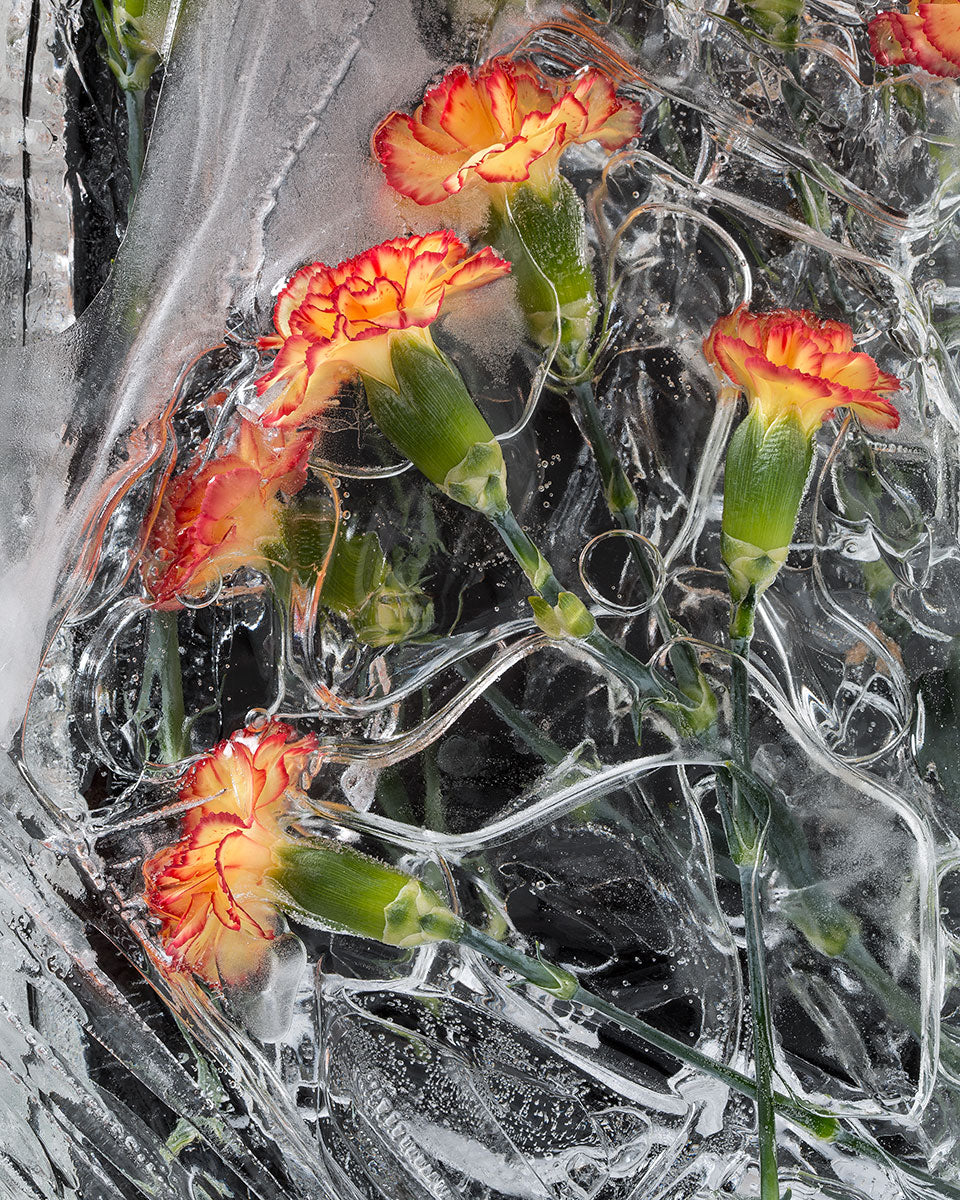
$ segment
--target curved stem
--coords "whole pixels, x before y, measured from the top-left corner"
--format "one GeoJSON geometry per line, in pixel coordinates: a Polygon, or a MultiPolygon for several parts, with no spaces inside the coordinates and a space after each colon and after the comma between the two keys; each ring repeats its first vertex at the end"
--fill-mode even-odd
{"type": "Polygon", "coordinates": [[[489,519],[518,564],[523,570],[535,591],[550,605],[555,605],[563,588],[537,546],[521,527],[512,510],[508,509],[501,513],[493,513],[489,519]]]}
{"type": "MultiPolygon", "coordinates": [[[[873,956],[861,940],[859,919],[830,893],[815,866],[805,834],[781,795],[766,786],[749,770],[733,766],[731,772],[754,799],[750,802],[755,812],[766,816],[766,838],[775,857],[778,874],[795,894],[782,902],[780,911],[818,952],[845,963],[885,1006],[888,1014],[894,1017],[921,1043],[924,1021],[918,1001],[900,986],[873,956]]],[[[941,1038],[940,1060],[956,1074],[960,1072],[960,1050],[946,1038],[941,1038]]],[[[733,878],[731,869],[726,873],[733,878]]]]}
{"type": "MultiPolygon", "coordinates": [[[[675,715],[679,727],[684,724],[684,713],[690,708],[688,698],[657,675],[654,671],[616,644],[598,629],[594,628],[590,634],[578,640],[591,649],[596,657],[608,670],[630,686],[641,700],[657,701],[668,706],[667,712],[675,715]]],[[[557,604],[562,588],[551,568],[537,547],[521,527],[510,509],[491,515],[490,519],[515,559],[524,571],[538,595],[552,606],[557,604]]]]}
{"type": "MultiPolygon", "coordinates": [[[[597,407],[592,382],[584,381],[571,385],[567,394],[574,420],[592,451],[601,480],[608,509],[620,529],[639,534],[637,496],[615,449],[608,437],[597,407]]],[[[679,688],[691,699],[700,702],[710,690],[692,647],[684,642],[671,647],[669,657],[679,688]]],[[[667,641],[683,631],[672,618],[662,597],[658,597],[652,609],[661,636],[667,641]]],[[[654,595],[655,581],[648,561],[640,546],[630,538],[631,553],[639,571],[648,597],[654,595]]]]}
{"type": "Polygon", "coordinates": [[[731,731],[733,757],[738,766],[749,769],[750,761],[749,741],[750,729],[748,674],[747,665],[749,660],[750,646],[753,634],[756,598],[752,587],[745,598],[736,606],[731,619],[730,636],[732,657],[731,662],[731,680],[733,717],[731,731]]]}
{"type": "Polygon", "coordinates": [[[751,1007],[757,1092],[756,1100],[758,1128],[761,1200],[780,1200],[778,1173],[773,1083],[774,1061],[771,1019],[766,971],[760,888],[761,878],[762,844],[758,844],[756,861],[740,867],[740,884],[743,901],[751,1007]]]}
{"type": "MultiPolygon", "coordinates": [[[[445,805],[436,756],[436,744],[431,740],[422,752],[422,769],[424,789],[423,824],[426,829],[439,832],[445,832],[447,827],[445,805]]],[[[422,706],[422,719],[424,720],[430,715],[430,699],[429,688],[425,687],[421,690],[422,706]]]]}
{"type": "MultiPolygon", "coordinates": [[[[521,712],[503,693],[496,685],[489,685],[482,691],[482,698],[492,711],[498,715],[520,739],[549,766],[558,766],[567,756],[568,752],[542,732],[537,725],[521,712]]],[[[477,673],[467,662],[461,662],[456,665],[455,669],[462,678],[469,682],[475,678],[477,673]]]]}
{"type": "MultiPolygon", "coordinates": [[[[571,385],[567,394],[574,420],[593,453],[604,490],[606,502],[610,513],[621,527],[637,532],[638,499],[615,450],[608,437],[595,401],[593,386],[589,380],[571,385]]],[[[647,583],[653,583],[648,573],[647,583]]]]}
{"type": "MultiPolygon", "coordinates": [[[[758,1101],[758,1087],[753,1079],[671,1036],[582,987],[572,973],[541,958],[534,958],[500,942],[456,918],[452,920],[439,918],[437,933],[479,953],[488,959],[511,970],[541,990],[592,1011],[687,1066],[700,1071],[721,1082],[732,1090],[758,1101]]],[[[960,1187],[934,1178],[926,1172],[887,1153],[872,1142],[842,1127],[839,1118],[827,1112],[818,1112],[782,1093],[774,1091],[770,1094],[773,1113],[818,1141],[835,1144],[936,1189],[938,1194],[950,1200],[960,1200],[960,1187]]],[[[761,1192],[764,1197],[778,1195],[769,1191],[761,1192]]],[[[424,918],[424,927],[433,923],[430,918],[424,918]]],[[[772,1185],[778,1186],[775,1173],[772,1185]]]]}

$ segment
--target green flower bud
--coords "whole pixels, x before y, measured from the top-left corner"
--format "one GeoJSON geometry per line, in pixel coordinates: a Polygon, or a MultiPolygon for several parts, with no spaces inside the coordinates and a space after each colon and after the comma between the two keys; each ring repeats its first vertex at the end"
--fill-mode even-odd
{"type": "Polygon", "coordinates": [[[574,366],[582,365],[585,349],[594,331],[599,311],[593,275],[587,255],[586,229],[583,205],[569,181],[558,174],[546,194],[531,184],[519,185],[510,198],[508,211],[492,206],[487,235],[500,254],[511,261],[519,301],[533,342],[551,348],[559,337],[561,358],[574,366]]]}
{"type": "Polygon", "coordinates": [[[363,378],[371,415],[382,432],[432,483],[459,502],[488,514],[506,509],[506,477],[502,454],[491,430],[470,395],[458,371],[442,352],[419,336],[395,337],[391,352],[391,363],[397,382],[397,391],[368,375],[363,378]]]}
{"type": "Polygon", "coordinates": [[[148,87],[153,73],[160,62],[160,53],[170,8],[170,0],[112,0],[95,0],[95,8],[106,46],[107,61],[121,88],[127,91],[143,91],[148,87]]]}
{"type": "Polygon", "coordinates": [[[751,410],[732,435],[726,458],[722,531],[722,555],[728,574],[732,599],[738,605],[753,586],[757,597],[770,585],[787,556],[809,471],[812,454],[812,440],[795,413],[789,412],[766,424],[758,407],[751,410]]]}
{"type": "Polygon", "coordinates": [[[405,641],[429,631],[434,624],[434,611],[432,603],[422,591],[406,587],[390,569],[386,580],[372,595],[363,608],[351,621],[356,635],[361,642],[376,648],[405,641]]]}
{"type": "Polygon", "coordinates": [[[560,592],[557,604],[552,606],[540,596],[532,596],[528,597],[537,624],[548,636],[557,640],[586,638],[594,631],[596,624],[595,619],[579,598],[571,592],[560,592]]]}
{"type": "Polygon", "coordinates": [[[424,592],[402,580],[387,562],[377,535],[372,530],[360,536],[340,533],[331,556],[329,550],[334,520],[325,513],[312,512],[305,504],[286,508],[284,522],[284,545],[276,548],[273,556],[308,582],[324,570],[320,601],[325,608],[349,620],[359,640],[376,648],[397,643],[427,631],[433,625],[433,605],[424,592]]]}
{"type": "Polygon", "coordinates": [[[326,928],[365,937],[390,945],[408,948],[456,936],[461,924],[436,891],[407,874],[338,843],[317,840],[283,845],[277,852],[278,864],[270,874],[282,892],[278,902],[294,915],[314,919],[326,928]]]}
{"type": "Polygon", "coordinates": [[[371,531],[359,536],[339,535],[324,577],[320,601],[331,610],[349,618],[360,612],[385,582],[389,570],[377,535],[371,531]]]}
{"type": "Polygon", "coordinates": [[[800,18],[804,9],[804,0],[743,0],[744,8],[748,11],[756,26],[773,40],[782,43],[793,43],[796,39],[800,18]]]}

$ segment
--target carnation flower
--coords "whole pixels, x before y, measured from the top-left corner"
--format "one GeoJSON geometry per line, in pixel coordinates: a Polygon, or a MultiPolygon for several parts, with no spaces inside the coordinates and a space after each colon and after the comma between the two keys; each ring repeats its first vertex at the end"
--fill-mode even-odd
{"type": "Polygon", "coordinates": [[[314,734],[292,740],[294,730],[276,721],[260,731],[245,729],[222,743],[189,770],[180,789],[180,800],[197,803],[183,815],[178,842],[163,848],[144,865],[145,897],[149,910],[161,920],[160,937],[174,970],[190,971],[215,986],[240,984],[256,974],[283,921],[276,909],[276,890],[267,873],[278,865],[280,852],[289,842],[282,825],[299,794],[300,782],[318,745],[314,734]]]}
{"type": "Polygon", "coordinates": [[[428,92],[413,116],[392,112],[374,132],[373,149],[392,187],[422,205],[438,203],[470,186],[485,190],[490,201],[485,238],[512,262],[519,300],[532,340],[544,348],[557,347],[560,373],[572,374],[583,370],[599,311],[588,253],[583,205],[572,186],[559,172],[560,155],[572,144],[594,141],[613,152],[639,133],[642,113],[637,103],[617,100],[613,82],[599,70],[585,71],[571,79],[551,79],[538,73],[531,64],[502,56],[486,62],[473,77],[462,65],[451,70],[437,87],[428,92]]]}
{"type": "Polygon", "coordinates": [[[929,3],[911,0],[907,13],[888,11],[880,13],[869,24],[870,49],[880,65],[915,65],[936,76],[953,78],[960,77],[960,0],[939,0],[929,3]]]}
{"type": "Polygon", "coordinates": [[[269,564],[263,550],[282,536],[282,505],[280,494],[293,495],[305,485],[307,460],[316,434],[313,430],[297,433],[281,429],[268,430],[243,419],[233,437],[208,458],[209,444],[204,442],[186,468],[168,482],[146,547],[142,576],[155,608],[168,611],[181,607],[183,598],[198,599],[221,579],[242,566],[262,568],[269,564]]]}
{"type": "Polygon", "coordinates": [[[745,391],[751,409],[756,409],[766,425],[790,412],[796,415],[803,429],[810,435],[840,407],[850,407],[867,426],[893,430],[899,423],[899,414],[885,394],[899,390],[900,380],[881,371],[869,355],[854,351],[851,327],[840,322],[821,319],[806,311],[781,310],[755,316],[743,306],[717,321],[703,346],[707,359],[718,366],[745,391]]]}
{"type": "Polygon", "coordinates": [[[242,988],[256,978],[284,925],[283,912],[392,945],[410,947],[448,936],[454,917],[433,890],[404,873],[337,842],[291,836],[284,827],[302,797],[301,785],[319,745],[314,734],[298,738],[290,726],[273,720],[262,730],[244,729],[217,746],[187,772],[179,792],[181,802],[196,802],[182,817],[180,838],[144,863],[145,899],[150,913],[160,919],[160,937],[173,971],[190,972],[214,987],[242,988]],[[434,917],[436,929],[425,920],[434,917]]]}
{"type": "MultiPolygon", "coordinates": [[[[769,587],[786,558],[810,469],[813,434],[837,408],[847,407],[867,425],[880,429],[894,429],[900,417],[887,395],[900,389],[899,379],[880,370],[870,356],[854,350],[851,328],[839,322],[821,319],[806,311],[782,311],[753,315],[743,306],[717,321],[704,344],[705,356],[744,390],[750,407],[746,418],[733,434],[726,458],[722,531],[722,553],[736,607],[769,587]]],[[[742,636],[752,632],[752,606],[746,605],[742,636]]]]}
{"type": "Polygon", "coordinates": [[[560,157],[567,146],[594,141],[613,152],[639,133],[642,112],[636,103],[618,100],[611,80],[599,70],[588,70],[571,79],[551,79],[538,73],[530,63],[497,56],[482,65],[473,77],[465,66],[454,67],[435,88],[428,91],[413,116],[394,111],[381,122],[373,137],[374,152],[394,189],[424,206],[440,202],[471,184],[489,188],[496,199],[518,184],[529,181],[546,191],[556,175],[560,157]]]}
{"type": "Polygon", "coordinates": [[[274,322],[277,332],[260,340],[261,349],[278,350],[272,369],[256,383],[260,395],[279,384],[283,389],[263,415],[264,424],[300,425],[333,403],[340,383],[359,374],[394,388],[396,381],[390,355],[398,338],[416,339],[429,349],[434,349],[429,328],[450,296],[484,285],[507,273],[511,266],[486,249],[469,256],[465,245],[448,229],[424,235],[392,239],[334,267],[315,262],[300,269],[281,292],[275,305],[274,322]]]}

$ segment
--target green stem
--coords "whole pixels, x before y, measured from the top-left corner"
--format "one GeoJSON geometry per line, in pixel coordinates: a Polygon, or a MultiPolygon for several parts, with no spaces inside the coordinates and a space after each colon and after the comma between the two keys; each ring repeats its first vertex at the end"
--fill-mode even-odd
{"type": "MultiPolygon", "coordinates": [[[[551,766],[559,765],[567,756],[567,752],[539,730],[535,723],[527,717],[493,684],[483,689],[482,698],[488,705],[517,735],[529,748],[551,766]]],[[[476,673],[467,663],[459,663],[456,668],[461,677],[469,682],[475,678],[476,673]]]]}
{"type": "Polygon", "coordinates": [[[178,634],[178,620],[176,612],[153,610],[150,614],[150,624],[140,694],[135,715],[136,721],[141,721],[150,709],[152,691],[154,682],[159,679],[161,690],[161,704],[158,725],[158,733],[161,762],[174,764],[190,754],[189,735],[184,706],[178,634]]]}
{"type": "MultiPolygon", "coordinates": [[[[829,893],[815,867],[804,832],[782,797],[767,787],[749,770],[733,766],[731,772],[744,790],[755,813],[765,819],[766,837],[775,854],[778,873],[794,894],[782,903],[781,912],[819,953],[843,962],[883,1003],[887,1011],[920,1041],[924,1021],[917,1001],[895,982],[862,942],[859,920],[829,893]]],[[[960,1075],[960,1051],[947,1036],[943,1037],[940,1054],[941,1061],[960,1075]]],[[[734,866],[721,855],[717,859],[718,868],[729,878],[734,878],[734,866]]]]}
{"type": "MultiPolygon", "coordinates": [[[[683,714],[689,710],[689,700],[643,663],[617,645],[595,627],[590,634],[579,640],[593,651],[598,660],[614,674],[633,688],[639,698],[662,703],[677,717],[678,727],[685,724],[683,714]]],[[[491,514],[490,520],[539,595],[551,606],[557,604],[562,588],[551,568],[537,547],[519,525],[512,511],[491,514]]]]}
{"type": "MultiPolygon", "coordinates": [[[[597,407],[592,382],[585,381],[572,385],[568,391],[568,398],[574,420],[593,453],[601,479],[608,508],[621,527],[637,532],[638,499],[615,450],[608,437],[597,407]]],[[[648,566],[644,560],[648,587],[653,582],[648,566]]]]}
{"type": "Polygon", "coordinates": [[[161,687],[161,713],[160,736],[161,749],[165,762],[177,762],[189,755],[190,749],[185,717],[178,632],[178,620],[176,611],[155,614],[156,625],[163,640],[160,677],[161,687]]]}
{"type": "MultiPolygon", "coordinates": [[[[756,1099],[757,1085],[747,1076],[613,1005],[582,987],[573,974],[540,958],[533,958],[514,948],[497,941],[473,927],[463,923],[447,935],[458,943],[515,972],[541,990],[592,1010],[638,1036],[645,1042],[685,1064],[718,1080],[739,1093],[756,1099]]],[[[776,1108],[782,1115],[820,1138],[831,1140],[837,1128],[837,1118],[816,1114],[785,1095],[775,1095],[776,1108]]]]}
{"type": "Polygon", "coordinates": [[[128,219],[132,209],[140,182],[145,154],[145,117],[146,91],[139,89],[125,89],[124,93],[127,119],[127,159],[130,176],[130,190],[128,202],[128,219]]]}
{"type": "MultiPolygon", "coordinates": [[[[749,1077],[669,1035],[582,987],[572,973],[540,958],[533,958],[492,938],[481,931],[457,919],[426,917],[424,927],[436,922],[438,934],[458,943],[511,970],[541,990],[594,1012],[689,1067],[699,1070],[752,1100],[758,1101],[758,1085],[749,1077]]],[[[928,1173],[887,1153],[871,1142],[842,1128],[838,1118],[828,1113],[813,1111],[797,1100],[779,1092],[773,1092],[771,1099],[774,1113],[819,1141],[837,1145],[937,1190],[938,1194],[950,1200],[960,1200],[960,1187],[933,1177],[928,1173]]],[[[760,1191],[763,1198],[772,1197],[778,1193],[760,1191]]]]}
{"type": "MultiPolygon", "coordinates": [[[[585,381],[569,387],[568,397],[574,419],[593,453],[601,479],[608,510],[621,529],[638,534],[638,499],[615,450],[608,437],[597,407],[592,382],[585,381]]],[[[710,690],[702,673],[695,652],[687,643],[677,643],[669,652],[670,661],[681,692],[699,703],[710,690]]],[[[653,606],[653,611],[661,636],[668,641],[683,632],[672,618],[662,597],[658,597],[653,606]]],[[[646,556],[634,539],[629,539],[632,556],[639,570],[648,598],[654,594],[655,580],[646,556]]]]}
{"type": "MultiPolygon", "coordinates": [[[[424,828],[443,833],[446,829],[445,808],[436,758],[435,744],[431,742],[424,750],[422,760],[424,787],[424,828]]],[[[425,687],[422,690],[422,720],[426,719],[430,712],[430,702],[429,689],[425,687]]]]}
{"type": "Polygon", "coordinates": [[[757,1089],[756,1103],[757,1107],[761,1200],[780,1200],[773,1085],[774,1063],[771,1019],[765,961],[763,952],[764,942],[761,898],[760,894],[762,850],[758,849],[758,858],[752,864],[740,866],[740,886],[743,903],[749,980],[757,1089]]]}
{"type": "MultiPolygon", "coordinates": [[[[864,945],[859,932],[859,921],[827,891],[811,860],[804,835],[782,800],[753,777],[752,786],[761,791],[769,804],[770,818],[767,828],[767,838],[775,854],[778,873],[794,894],[781,904],[780,912],[819,954],[842,961],[884,1005],[887,1014],[893,1017],[920,1042],[923,1030],[923,1018],[918,1002],[895,981],[864,945]]],[[[710,820],[708,826],[714,846],[717,873],[728,882],[739,881],[739,870],[722,849],[720,829],[710,820]]],[[[960,1075],[960,1050],[948,1026],[941,1025],[940,1061],[956,1075],[960,1075]]]]}
{"type": "MultiPolygon", "coordinates": [[[[897,984],[876,960],[858,935],[850,938],[838,957],[851,968],[884,1004],[887,1014],[891,1015],[920,1041],[922,1030],[922,1014],[916,1001],[897,984]]],[[[940,1045],[940,1062],[951,1069],[956,1074],[960,1074],[960,1048],[952,1041],[946,1028],[942,1026],[940,1045]]]]}
{"type": "MultiPolygon", "coordinates": [[[[775,1061],[768,985],[765,962],[761,888],[765,828],[761,827],[738,778],[732,773],[728,803],[725,785],[718,780],[718,796],[730,853],[737,867],[743,907],[755,1066],[761,1200],[780,1200],[773,1082],[775,1061]]],[[[731,620],[732,724],[732,757],[737,766],[748,772],[750,765],[750,720],[747,664],[752,634],[756,599],[752,587],[744,600],[735,607],[731,620]]]]}
{"type": "Polygon", "coordinates": [[[556,605],[562,588],[548,563],[535,544],[521,527],[512,510],[508,508],[503,512],[494,512],[489,519],[538,594],[551,605],[556,605]]]}
{"type": "Polygon", "coordinates": [[[733,758],[737,765],[748,770],[750,765],[749,737],[750,731],[748,668],[751,641],[753,635],[756,600],[755,589],[751,587],[746,596],[735,608],[731,619],[730,634],[732,656],[731,663],[732,717],[731,735],[733,758]]]}

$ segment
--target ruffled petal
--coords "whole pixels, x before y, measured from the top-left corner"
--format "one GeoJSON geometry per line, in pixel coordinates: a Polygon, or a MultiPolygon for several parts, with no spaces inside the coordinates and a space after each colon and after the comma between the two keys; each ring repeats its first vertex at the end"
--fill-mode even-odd
{"type": "Polygon", "coordinates": [[[311,276],[308,272],[301,270],[294,274],[278,295],[274,309],[274,322],[279,334],[284,337],[290,334],[289,319],[292,312],[303,302],[306,297],[311,276]]]}
{"type": "Polygon", "coordinates": [[[496,132],[496,141],[519,132],[522,116],[517,88],[516,73],[509,59],[492,60],[491,69],[479,73],[477,79],[477,93],[485,96],[485,101],[490,113],[493,128],[496,132]]]}
{"type": "Polygon", "coordinates": [[[483,145],[499,141],[503,131],[497,126],[486,100],[485,89],[477,88],[466,70],[455,70],[451,75],[440,120],[441,128],[463,146],[483,145]]]}
{"type": "MultiPolygon", "coordinates": [[[[925,38],[932,46],[942,62],[948,63],[952,76],[960,75],[960,3],[920,3],[917,10],[925,38]]],[[[919,65],[926,66],[915,44],[914,49],[919,65]]]]}
{"type": "MultiPolygon", "coordinates": [[[[548,114],[556,103],[558,91],[564,90],[565,81],[553,81],[554,86],[549,88],[530,63],[521,60],[513,62],[514,81],[517,92],[517,105],[518,113],[524,115],[532,113],[548,114]]],[[[510,129],[511,134],[518,131],[510,129]]]]}
{"type": "Polygon", "coordinates": [[[584,126],[577,138],[579,142],[596,141],[606,150],[615,151],[640,134],[642,126],[642,108],[637,102],[618,100],[612,81],[600,71],[589,71],[578,79],[571,93],[585,109],[586,119],[584,126]]]}
{"type": "Polygon", "coordinates": [[[808,328],[800,318],[783,318],[769,324],[765,332],[764,351],[766,357],[772,364],[788,366],[806,374],[821,374],[821,367],[823,360],[823,352],[817,344],[817,340],[809,335],[808,328]]]}
{"type": "Polygon", "coordinates": [[[457,179],[456,168],[458,157],[456,152],[438,152],[432,147],[426,147],[417,132],[418,127],[409,116],[396,112],[389,115],[375,131],[373,142],[374,155],[382,165],[388,182],[392,188],[421,205],[428,205],[444,201],[453,191],[448,182],[450,178],[457,179]]]}
{"type": "Polygon", "coordinates": [[[265,963],[274,951],[272,944],[280,922],[274,917],[273,928],[266,928],[256,937],[244,931],[237,932],[225,931],[217,940],[204,964],[205,971],[215,978],[218,985],[236,988],[243,987],[252,979],[265,973],[265,963]]]}
{"type": "Polygon", "coordinates": [[[251,977],[259,969],[264,948],[281,926],[268,873],[276,863],[278,850],[286,843],[281,824],[295,803],[303,774],[318,744],[314,735],[297,739],[289,725],[271,721],[261,730],[241,730],[188,770],[180,790],[180,801],[205,800],[183,815],[181,836],[174,845],[164,847],[144,864],[144,897],[150,911],[160,919],[160,935],[174,970],[191,971],[214,986],[251,977]]]}
{"type": "Polygon", "coordinates": [[[488,284],[510,272],[511,264],[497,255],[491,248],[487,247],[470,257],[450,273],[446,283],[447,295],[465,291],[488,284]]]}
{"type": "Polygon", "coordinates": [[[454,67],[437,87],[430,90],[412,117],[392,112],[374,133],[373,148],[392,188],[422,204],[436,203],[474,183],[496,189],[530,180],[534,167],[541,178],[555,169],[561,153],[570,144],[595,140],[608,150],[618,149],[639,132],[642,112],[636,103],[617,99],[612,81],[596,69],[566,80],[540,78],[530,63],[499,56],[484,63],[473,78],[463,66],[454,67]]]}
{"type": "Polygon", "coordinates": [[[214,582],[244,564],[261,566],[258,550],[264,540],[278,536],[280,511],[278,494],[293,495],[305,485],[307,462],[315,436],[312,432],[268,431],[242,419],[212,456],[205,442],[183,472],[170,480],[160,506],[160,516],[150,533],[141,570],[143,580],[154,604],[161,608],[179,608],[181,596],[198,597],[214,582]]]}
{"type": "Polygon", "coordinates": [[[744,361],[750,380],[747,390],[752,402],[758,404],[768,425],[791,410],[797,413],[804,428],[811,433],[821,424],[826,415],[836,405],[836,390],[826,381],[789,366],[774,363],[754,353],[744,361]]]}
{"type": "Polygon", "coordinates": [[[722,333],[716,329],[709,340],[709,346],[705,345],[705,353],[709,360],[719,365],[732,381],[745,390],[749,388],[751,381],[751,374],[747,364],[755,354],[755,348],[741,338],[722,333]]]}
{"type": "Polygon", "coordinates": [[[869,34],[872,53],[881,65],[915,65],[938,77],[953,78],[960,77],[960,3],[954,0],[948,3],[928,3],[912,5],[909,13],[882,12],[869,23],[869,34]]]}
{"type": "Polygon", "coordinates": [[[868,28],[871,51],[874,57],[881,66],[914,64],[909,38],[902,28],[902,15],[896,12],[884,12],[871,19],[868,28]]]}
{"type": "Polygon", "coordinates": [[[460,175],[464,180],[469,172],[473,172],[488,183],[516,183],[529,179],[533,165],[547,159],[557,159],[568,141],[566,125],[553,114],[535,114],[525,118],[523,132],[508,143],[493,147],[462,168],[460,175]]]}
{"type": "MultiPolygon", "coordinates": [[[[846,387],[873,391],[878,389],[881,374],[874,360],[866,353],[827,353],[822,356],[821,374],[825,378],[846,387]]],[[[885,383],[894,377],[884,376],[885,383]]],[[[892,381],[899,387],[899,380],[892,381]]],[[[882,390],[891,390],[888,385],[882,390]]]]}
{"type": "Polygon", "coordinates": [[[884,396],[878,395],[871,391],[853,388],[839,387],[835,389],[833,408],[849,407],[867,427],[882,430],[893,430],[899,427],[900,419],[898,409],[884,396]]]}
{"type": "Polygon", "coordinates": [[[256,384],[260,393],[275,385],[282,389],[261,418],[264,425],[285,427],[303,424],[335,401],[335,393],[344,380],[359,373],[392,383],[391,337],[404,330],[429,327],[439,315],[448,294],[482,285],[510,268],[488,250],[468,257],[466,245],[449,229],[386,241],[332,268],[319,263],[300,269],[299,276],[311,275],[302,305],[285,318],[292,335],[285,339],[271,370],[256,384]],[[322,333],[311,314],[314,310],[332,315],[332,332],[328,337],[329,320],[322,333]]]}
{"type": "Polygon", "coordinates": [[[838,407],[849,407],[870,427],[894,429],[900,420],[897,411],[886,395],[899,389],[899,379],[880,370],[871,356],[854,350],[851,327],[801,310],[784,310],[754,315],[742,305],[732,313],[718,319],[704,343],[704,355],[744,391],[752,408],[758,410],[767,424],[789,412],[795,412],[809,434],[838,407]]]}

